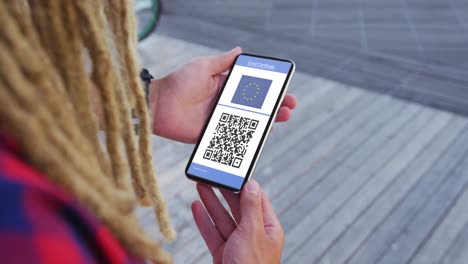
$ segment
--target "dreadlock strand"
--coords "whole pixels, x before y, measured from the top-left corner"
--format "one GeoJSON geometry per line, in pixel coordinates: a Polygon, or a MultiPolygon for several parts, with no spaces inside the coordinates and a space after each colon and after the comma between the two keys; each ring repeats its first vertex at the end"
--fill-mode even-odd
{"type": "Polygon", "coordinates": [[[75,33],[80,30],[76,15],[67,3],[63,1],[57,1],[54,10],[55,14],[59,14],[60,21],[56,28],[58,36],[64,36],[58,41],[54,42],[54,49],[64,51],[59,57],[55,58],[55,63],[60,65],[59,69],[64,79],[65,86],[70,94],[70,98],[77,112],[78,118],[83,121],[80,124],[83,131],[88,137],[99,162],[98,162],[105,174],[110,176],[111,174],[109,161],[104,153],[98,138],[98,132],[97,117],[93,114],[90,99],[90,90],[92,87],[85,70],[84,63],[77,63],[77,61],[83,61],[84,54],[79,35],[75,33]],[[65,30],[63,25],[70,25],[70,30],[65,30]]]}
{"type": "Polygon", "coordinates": [[[131,112],[128,110],[133,106],[131,102],[131,94],[129,91],[129,78],[130,74],[125,62],[126,44],[125,46],[126,40],[123,35],[123,28],[122,23],[117,23],[116,19],[111,18],[119,17],[123,21],[127,21],[124,2],[116,0],[118,1],[105,1],[105,12],[112,30],[112,35],[114,36],[116,45],[115,49],[118,54],[118,62],[121,80],[119,80],[119,89],[117,89],[117,97],[119,105],[121,105],[122,115],[122,123],[124,127],[124,141],[130,166],[132,185],[140,204],[146,206],[150,206],[152,203],[145,186],[145,181],[142,173],[140,156],[135,141],[135,135],[131,121],[131,112]]]}
{"type": "MultiPolygon", "coordinates": [[[[115,88],[117,103],[120,107],[122,128],[123,130],[123,140],[125,145],[126,153],[129,163],[133,189],[140,203],[140,204],[147,205],[149,200],[141,173],[141,165],[135,142],[135,136],[133,132],[133,127],[131,121],[130,105],[128,99],[128,94],[125,88],[129,85],[123,80],[127,80],[128,73],[122,65],[122,60],[116,58],[121,58],[121,53],[123,52],[121,35],[119,26],[116,26],[117,23],[112,23],[112,19],[107,19],[111,25],[113,24],[114,29],[107,33],[111,38],[116,40],[107,44],[110,45],[115,44],[114,50],[118,55],[110,57],[115,59],[114,63],[118,68],[119,74],[116,75],[116,84],[115,88]]],[[[119,1],[115,1],[113,6],[115,6],[113,9],[118,12],[120,8],[119,1]]],[[[107,28],[112,28],[112,26],[108,26],[107,28]]]]}
{"type": "Polygon", "coordinates": [[[83,38],[83,42],[87,48],[94,66],[91,75],[92,79],[99,91],[103,103],[106,125],[106,135],[107,147],[112,164],[114,180],[117,187],[125,190],[129,189],[126,177],[126,167],[122,151],[122,143],[119,135],[121,130],[120,111],[114,111],[114,109],[118,109],[114,90],[116,86],[115,78],[116,74],[113,68],[112,61],[109,52],[106,48],[106,42],[100,30],[103,26],[101,10],[99,3],[95,3],[99,6],[93,5],[93,1],[74,1],[78,17],[84,25],[80,26],[80,32],[83,38]]]}
{"type": "Polygon", "coordinates": [[[123,58],[123,54],[125,54],[124,45],[125,40],[122,35],[122,21],[127,20],[122,9],[123,7],[121,0],[103,0],[102,2],[103,4],[105,20],[108,26],[107,28],[114,41],[107,44],[114,46],[113,47],[112,51],[116,53],[112,58],[114,59],[119,73],[118,77],[121,84],[125,93],[125,98],[129,99],[131,108],[133,106],[133,99],[129,97],[132,95],[128,93],[128,72],[123,58]]]}
{"type": "MultiPolygon", "coordinates": [[[[170,223],[169,215],[162,195],[155,177],[152,162],[151,142],[150,141],[151,135],[150,120],[146,103],[146,99],[139,79],[135,52],[136,50],[136,34],[131,26],[134,24],[130,18],[123,28],[124,29],[123,34],[124,39],[134,40],[132,41],[126,41],[127,47],[127,51],[124,55],[126,65],[129,70],[129,85],[133,94],[136,99],[136,112],[140,120],[140,129],[141,133],[139,137],[140,149],[145,180],[149,190],[151,199],[155,208],[155,214],[158,221],[161,233],[169,240],[175,240],[176,234],[170,223]]],[[[124,9],[128,12],[129,8],[128,6],[124,9]]]]}
{"type": "Polygon", "coordinates": [[[63,24],[75,25],[77,21],[67,21],[68,18],[73,19],[73,13],[67,12],[66,7],[62,7],[64,3],[61,1],[43,1],[32,1],[35,5],[39,5],[38,11],[34,13],[35,20],[35,24],[40,26],[39,34],[43,45],[53,61],[56,65],[69,96],[69,99],[77,113],[79,119],[83,121],[79,123],[82,131],[90,142],[97,157],[99,166],[108,175],[110,171],[110,168],[98,141],[98,132],[96,123],[92,117],[89,99],[89,92],[90,84],[84,71],[83,63],[77,63],[82,57],[82,49],[77,36],[70,30],[65,30],[63,24]]]}
{"type": "Polygon", "coordinates": [[[122,21],[126,21],[125,13],[124,11],[125,5],[120,1],[112,1],[112,3],[108,2],[104,2],[107,11],[106,14],[115,40],[115,49],[118,54],[118,63],[120,75],[117,76],[121,78],[118,82],[119,86],[117,90],[117,97],[119,105],[121,105],[122,117],[123,118],[122,123],[124,127],[124,140],[130,167],[132,183],[133,188],[140,203],[147,206],[151,204],[144,182],[144,179],[142,175],[140,158],[135,141],[135,135],[131,121],[131,113],[129,110],[131,107],[130,98],[128,90],[129,85],[128,81],[129,77],[129,73],[125,64],[124,58],[125,50],[125,40],[122,34],[122,23],[116,23],[115,17],[119,17],[122,21]]]}
{"type": "Polygon", "coordinates": [[[22,33],[26,35],[31,35],[31,30],[27,27],[30,23],[30,10],[29,5],[27,0],[15,0],[17,1],[7,0],[9,1],[7,7],[3,6],[2,8],[7,8],[11,14],[15,17],[21,17],[24,19],[17,20],[18,25],[20,28],[22,33]]]}
{"type": "MultiPolygon", "coordinates": [[[[98,132],[97,117],[91,110],[92,108],[90,99],[91,95],[90,91],[93,87],[88,77],[83,63],[79,64],[70,61],[70,66],[75,66],[74,75],[70,76],[69,83],[72,88],[78,95],[76,104],[82,105],[82,112],[81,114],[85,123],[85,130],[88,131],[88,135],[91,139],[93,145],[98,156],[99,161],[106,175],[111,176],[111,172],[110,163],[102,148],[98,138],[98,132]]],[[[75,13],[69,4],[65,4],[62,1],[63,7],[62,18],[64,24],[69,24],[71,28],[68,32],[68,38],[73,49],[79,52],[82,61],[84,56],[82,44],[77,33],[79,30],[79,24],[75,13]]]]}
{"type": "Polygon", "coordinates": [[[131,123],[131,117],[129,109],[130,105],[127,99],[126,101],[123,90],[119,90],[117,93],[118,102],[125,107],[121,108],[122,114],[123,133],[125,146],[127,151],[127,155],[129,160],[130,169],[131,173],[132,185],[136,195],[141,205],[149,205],[152,203],[148,202],[148,197],[141,170],[141,162],[138,153],[136,145],[133,131],[133,127],[131,123]]]}

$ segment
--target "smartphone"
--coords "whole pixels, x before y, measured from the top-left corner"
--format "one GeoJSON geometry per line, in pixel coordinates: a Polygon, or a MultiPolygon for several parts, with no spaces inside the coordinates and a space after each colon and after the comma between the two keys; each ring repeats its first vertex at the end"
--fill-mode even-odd
{"type": "Polygon", "coordinates": [[[268,57],[243,53],[235,59],[219,97],[189,160],[185,172],[189,179],[205,183],[236,192],[240,191],[252,175],[256,164],[286,92],[292,76],[295,70],[295,64],[291,60],[268,57]]]}

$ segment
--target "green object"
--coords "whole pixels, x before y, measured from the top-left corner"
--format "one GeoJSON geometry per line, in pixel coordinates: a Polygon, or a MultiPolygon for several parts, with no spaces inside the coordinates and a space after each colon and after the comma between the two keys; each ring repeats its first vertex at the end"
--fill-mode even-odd
{"type": "Polygon", "coordinates": [[[141,24],[138,29],[138,42],[149,36],[155,28],[159,19],[160,13],[160,0],[135,0],[134,10],[137,15],[139,24],[141,24]]]}

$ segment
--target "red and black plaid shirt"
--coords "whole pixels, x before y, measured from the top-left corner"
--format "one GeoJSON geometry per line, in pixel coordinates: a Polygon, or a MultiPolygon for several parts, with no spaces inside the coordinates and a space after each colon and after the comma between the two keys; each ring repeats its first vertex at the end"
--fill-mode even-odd
{"type": "Polygon", "coordinates": [[[76,200],[51,182],[39,172],[27,164],[21,156],[13,141],[0,136],[0,263],[7,263],[112,263],[144,263],[143,261],[129,256],[112,234],[87,210],[79,205],[76,200]]]}

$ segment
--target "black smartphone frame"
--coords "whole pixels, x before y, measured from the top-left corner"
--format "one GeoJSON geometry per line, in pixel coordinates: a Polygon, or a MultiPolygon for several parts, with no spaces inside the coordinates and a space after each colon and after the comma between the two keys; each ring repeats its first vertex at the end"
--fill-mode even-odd
{"type": "Polygon", "coordinates": [[[294,62],[291,60],[272,57],[246,53],[240,53],[235,59],[225,80],[217,99],[205,124],[198,140],[190,157],[185,170],[186,177],[191,180],[208,184],[217,188],[220,188],[235,192],[239,192],[252,175],[266,140],[271,129],[272,124],[276,118],[281,103],[285,96],[289,84],[296,67],[294,62]],[[206,132],[209,123],[212,117],[227,83],[235,66],[239,56],[248,56],[279,61],[291,63],[291,66],[282,87],[265,130],[259,143],[246,175],[240,188],[238,189],[216,182],[199,177],[188,173],[189,168],[198,149],[202,139],[206,132]]]}

